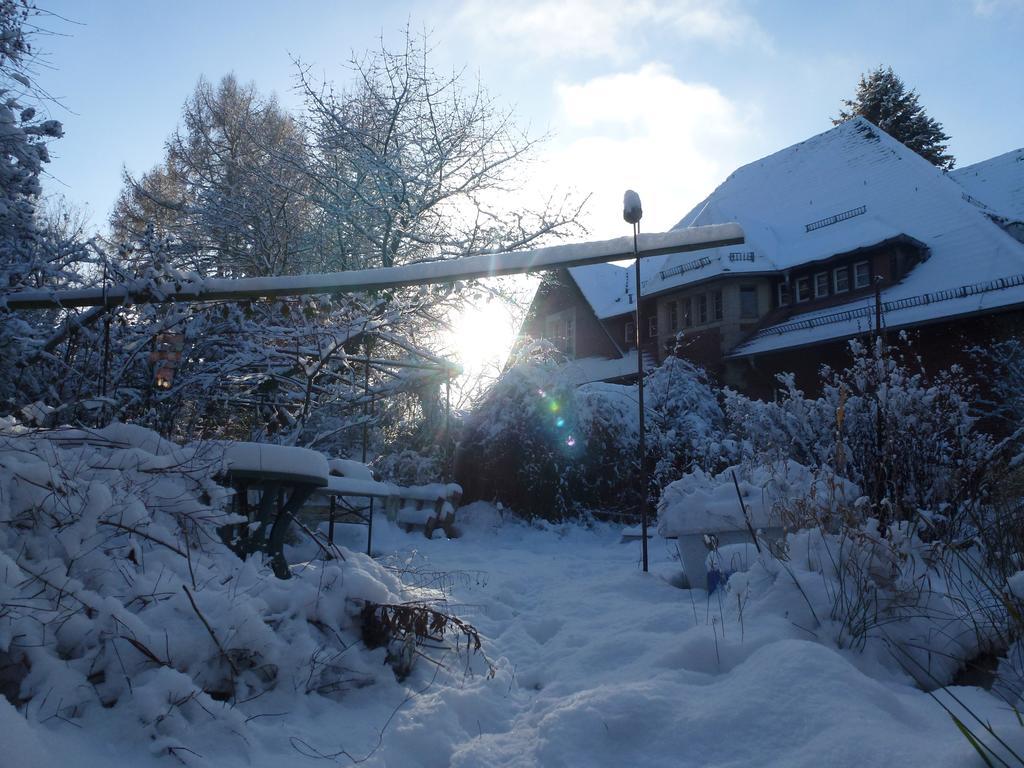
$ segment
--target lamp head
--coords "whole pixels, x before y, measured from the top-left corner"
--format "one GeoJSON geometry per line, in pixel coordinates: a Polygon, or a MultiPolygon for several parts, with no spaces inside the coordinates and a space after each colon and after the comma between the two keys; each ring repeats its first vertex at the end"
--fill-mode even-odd
{"type": "Polygon", "coordinates": [[[635,225],[639,223],[642,217],[642,209],[639,194],[632,190],[627,190],[624,195],[624,202],[623,217],[626,222],[635,225]]]}

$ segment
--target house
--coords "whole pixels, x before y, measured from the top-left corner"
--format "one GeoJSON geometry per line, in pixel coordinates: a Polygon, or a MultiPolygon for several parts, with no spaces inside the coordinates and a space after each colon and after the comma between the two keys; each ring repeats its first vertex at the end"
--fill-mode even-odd
{"type": "MultiPolygon", "coordinates": [[[[858,118],[739,169],[677,224],[682,227],[738,221],[747,235],[744,245],[643,260],[641,279],[642,355],[649,366],[679,353],[705,366],[724,383],[753,394],[769,395],[777,372],[794,371],[800,383],[812,390],[820,364],[843,364],[847,339],[873,331],[880,321],[884,330],[914,329],[923,358],[944,366],[955,360],[965,344],[1017,332],[1024,314],[1024,245],[1019,238],[1024,211],[1024,152],[1010,153],[949,174],[941,171],[863,118],[858,118]]],[[[524,333],[551,339],[566,353],[576,380],[623,380],[636,370],[633,314],[636,298],[632,267],[608,265],[567,269],[542,284],[524,325],[524,333]]]]}

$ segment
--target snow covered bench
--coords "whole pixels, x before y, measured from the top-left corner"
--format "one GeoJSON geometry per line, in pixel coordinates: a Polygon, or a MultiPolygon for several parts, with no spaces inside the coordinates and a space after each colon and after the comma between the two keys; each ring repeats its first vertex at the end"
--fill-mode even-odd
{"type": "Polygon", "coordinates": [[[330,476],[326,486],[317,489],[316,494],[341,498],[360,497],[383,500],[387,518],[410,530],[414,527],[423,527],[428,538],[437,527],[443,528],[450,536],[455,517],[454,512],[462,493],[462,487],[456,484],[435,484],[419,486],[401,486],[380,481],[330,476]]]}

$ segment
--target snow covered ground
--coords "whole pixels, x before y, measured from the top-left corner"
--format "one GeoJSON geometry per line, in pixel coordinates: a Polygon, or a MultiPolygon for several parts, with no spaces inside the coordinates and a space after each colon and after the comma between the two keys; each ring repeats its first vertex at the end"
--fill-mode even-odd
{"type": "MultiPolygon", "coordinates": [[[[787,616],[748,616],[744,622],[732,621],[724,601],[735,596],[677,589],[671,582],[679,570],[673,543],[652,539],[652,574],[639,572],[639,542],[620,543],[621,528],[612,525],[531,527],[501,517],[490,505],[477,504],[459,511],[464,535],[456,540],[427,540],[380,521],[374,530],[380,558],[407,565],[411,578],[426,586],[445,586],[452,608],[480,630],[496,673],[490,679],[479,664],[466,676],[464,662],[450,655],[443,670],[422,661],[402,685],[381,674],[379,683],[347,693],[339,702],[313,697],[267,698],[264,715],[249,721],[245,735],[225,731],[219,743],[192,743],[197,754],[178,753],[188,765],[309,766],[352,763],[341,751],[368,766],[845,766],[888,765],[941,767],[984,765],[931,696],[851,653],[814,641],[787,616]]],[[[154,758],[142,745],[98,719],[84,728],[54,720],[30,725],[0,696],[0,732],[3,736],[2,766],[170,766],[172,758],[154,758]]],[[[1024,743],[1024,730],[1004,705],[982,689],[956,688],[955,695],[992,723],[1018,750],[1024,743]]],[[[358,549],[364,529],[351,530],[351,546],[358,549]]]]}

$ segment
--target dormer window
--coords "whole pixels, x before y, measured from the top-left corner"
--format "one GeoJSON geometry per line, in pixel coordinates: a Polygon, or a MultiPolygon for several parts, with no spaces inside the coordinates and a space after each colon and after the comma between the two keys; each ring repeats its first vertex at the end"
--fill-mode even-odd
{"type": "Polygon", "coordinates": [[[870,262],[865,261],[854,264],[854,289],[861,289],[869,286],[871,282],[870,267],[870,262]]]}
{"type": "Polygon", "coordinates": [[[829,274],[826,272],[815,273],[814,280],[814,286],[815,298],[826,298],[829,294],[829,274]]]}
{"type": "Polygon", "coordinates": [[[798,303],[810,301],[811,297],[811,283],[809,277],[802,277],[797,279],[796,284],[796,300],[798,303]]]}
{"type": "Polygon", "coordinates": [[[833,269],[833,289],[834,293],[843,293],[849,291],[849,270],[846,266],[833,269]]]}

